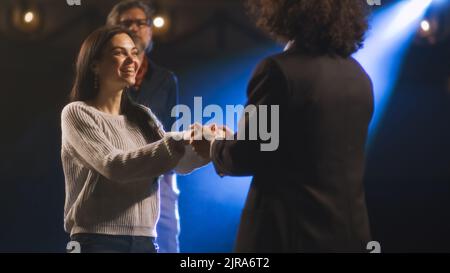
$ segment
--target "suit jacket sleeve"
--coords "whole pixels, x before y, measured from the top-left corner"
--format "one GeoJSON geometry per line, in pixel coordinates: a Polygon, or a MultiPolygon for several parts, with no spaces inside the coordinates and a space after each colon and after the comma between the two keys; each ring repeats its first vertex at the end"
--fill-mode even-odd
{"type": "MultiPolygon", "coordinates": [[[[224,175],[239,176],[247,176],[254,175],[259,168],[267,166],[274,157],[277,152],[277,150],[271,152],[267,151],[261,151],[261,144],[265,143],[259,139],[259,133],[257,140],[249,140],[248,136],[250,115],[243,115],[239,123],[238,130],[234,137],[234,140],[215,140],[211,147],[211,158],[217,173],[222,176],[224,175]],[[245,140],[238,140],[237,136],[244,128],[246,136],[245,140]]],[[[263,61],[257,66],[249,83],[247,91],[248,100],[246,106],[251,105],[255,105],[258,112],[262,105],[267,105],[269,112],[268,119],[264,122],[268,123],[266,128],[270,128],[270,105],[280,105],[280,110],[282,105],[287,98],[287,84],[284,76],[280,68],[273,59],[270,58],[263,61]]],[[[259,132],[260,120],[257,127],[259,132]]]]}

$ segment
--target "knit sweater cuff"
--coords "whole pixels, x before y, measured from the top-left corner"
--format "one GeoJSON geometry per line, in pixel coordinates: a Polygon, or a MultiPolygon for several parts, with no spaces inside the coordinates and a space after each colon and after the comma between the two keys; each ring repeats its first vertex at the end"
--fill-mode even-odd
{"type": "Polygon", "coordinates": [[[163,140],[164,144],[167,149],[170,156],[180,155],[181,156],[185,153],[185,149],[183,141],[183,133],[181,132],[167,132],[164,137],[163,140]]]}

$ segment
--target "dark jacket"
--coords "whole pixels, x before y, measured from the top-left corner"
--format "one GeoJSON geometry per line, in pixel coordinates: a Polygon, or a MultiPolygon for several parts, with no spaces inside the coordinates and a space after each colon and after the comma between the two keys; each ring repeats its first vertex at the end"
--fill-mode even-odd
{"type": "MultiPolygon", "coordinates": [[[[248,85],[248,104],[261,105],[280,105],[279,132],[279,148],[272,152],[260,152],[261,141],[240,140],[216,141],[212,144],[211,154],[214,165],[219,174],[240,176],[252,175],[253,179],[242,215],[236,243],[236,252],[356,252],[365,251],[370,235],[363,180],[365,155],[364,150],[369,124],[373,111],[373,97],[371,80],[360,65],[352,58],[345,59],[336,57],[302,55],[295,48],[263,60],[257,67],[248,85]]],[[[248,126],[248,119],[239,129],[248,126]]]]}
{"type": "Polygon", "coordinates": [[[139,90],[131,89],[131,95],[135,101],[150,108],[152,111],[161,122],[165,131],[171,131],[171,127],[174,123],[176,119],[175,117],[171,117],[171,109],[178,104],[178,83],[174,73],[153,63],[152,61],[148,59],[148,71],[143,80],[139,90]]]}
{"type": "MultiPolygon", "coordinates": [[[[163,125],[165,131],[171,131],[172,126],[177,119],[171,116],[171,109],[178,104],[178,86],[177,79],[172,72],[164,68],[158,66],[148,59],[149,63],[148,67],[148,71],[144,77],[139,90],[131,89],[131,95],[135,101],[150,108],[163,125]]],[[[177,203],[179,192],[174,178],[174,174],[166,174],[161,178],[160,182],[160,218],[157,225],[159,252],[166,253],[173,253],[179,251],[178,243],[179,225],[177,217],[178,213],[177,208],[177,203]]]]}

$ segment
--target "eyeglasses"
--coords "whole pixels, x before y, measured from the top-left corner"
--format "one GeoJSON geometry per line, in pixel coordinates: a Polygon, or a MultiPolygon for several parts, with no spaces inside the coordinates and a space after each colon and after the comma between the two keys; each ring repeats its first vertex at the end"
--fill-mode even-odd
{"type": "Polygon", "coordinates": [[[135,24],[140,28],[147,27],[145,26],[150,26],[151,23],[150,20],[146,19],[137,19],[133,20],[131,19],[127,19],[129,20],[124,20],[118,23],[122,26],[126,28],[130,28],[133,24],[135,24]]]}

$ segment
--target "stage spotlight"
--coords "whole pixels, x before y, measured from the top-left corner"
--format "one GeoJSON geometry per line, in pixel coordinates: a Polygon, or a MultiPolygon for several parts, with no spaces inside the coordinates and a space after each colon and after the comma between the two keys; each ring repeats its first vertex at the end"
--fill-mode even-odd
{"type": "Polygon", "coordinates": [[[42,24],[42,16],[41,11],[37,4],[32,4],[28,3],[24,4],[19,2],[19,3],[16,2],[11,9],[10,16],[10,20],[12,27],[20,32],[28,34],[36,32],[39,30],[42,24]]]}
{"type": "Polygon", "coordinates": [[[153,21],[153,25],[157,28],[161,28],[164,27],[165,23],[165,19],[163,17],[159,16],[158,16],[156,17],[155,17],[153,21]]]}
{"type": "Polygon", "coordinates": [[[169,17],[165,15],[160,14],[156,16],[155,16],[153,20],[153,33],[157,36],[162,36],[166,33],[167,33],[170,27],[170,22],[169,17]]]}
{"type": "MultiPolygon", "coordinates": [[[[416,32],[420,29],[420,23],[423,19],[431,3],[431,0],[411,0],[409,1],[399,1],[380,9],[373,13],[370,22],[371,28],[366,37],[364,48],[356,53],[354,57],[359,61],[369,74],[373,82],[374,86],[375,112],[370,126],[369,139],[368,143],[371,144],[383,117],[397,79],[404,56],[414,37],[416,32]]],[[[434,26],[430,23],[430,32],[434,26]]]]}
{"type": "Polygon", "coordinates": [[[450,37],[450,1],[444,0],[434,0],[426,15],[426,19],[422,20],[417,30],[417,35],[415,41],[417,45],[425,46],[430,45],[435,45],[443,41],[444,41],[450,37]]]}
{"type": "Polygon", "coordinates": [[[420,26],[418,29],[416,38],[415,39],[415,43],[421,45],[433,45],[437,43],[438,41],[440,29],[440,25],[437,17],[431,17],[421,21],[420,26]]]}
{"type": "Polygon", "coordinates": [[[31,23],[33,21],[34,17],[34,13],[31,11],[29,11],[25,13],[24,18],[24,22],[27,23],[31,23]]]}
{"type": "Polygon", "coordinates": [[[428,20],[422,20],[420,26],[421,26],[421,30],[425,32],[428,32],[430,29],[430,24],[428,20]]]}

